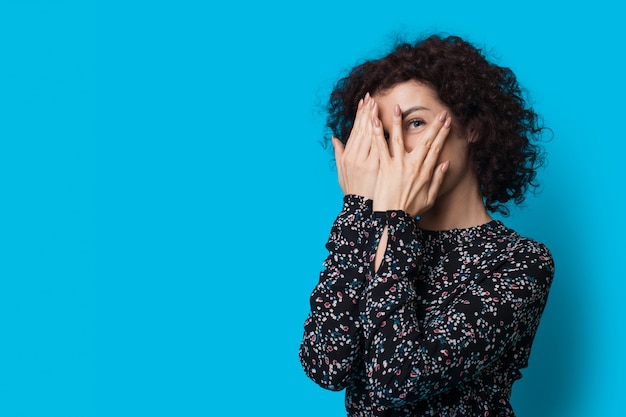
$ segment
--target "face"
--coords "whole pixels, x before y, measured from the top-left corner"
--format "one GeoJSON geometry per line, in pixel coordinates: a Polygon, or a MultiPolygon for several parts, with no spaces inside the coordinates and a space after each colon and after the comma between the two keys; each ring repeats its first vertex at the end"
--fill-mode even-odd
{"type": "MultiPolygon", "coordinates": [[[[384,92],[373,96],[379,107],[380,111],[379,115],[386,133],[391,130],[393,110],[395,104],[399,105],[403,121],[403,136],[406,152],[412,151],[423,137],[429,126],[442,111],[447,110],[449,114],[452,114],[449,108],[439,100],[434,89],[416,81],[408,81],[398,84],[384,92]]],[[[459,187],[475,187],[475,184],[469,185],[475,178],[468,155],[468,141],[452,115],[452,126],[439,157],[439,163],[449,160],[450,164],[439,193],[441,195],[452,191],[459,187]]]]}

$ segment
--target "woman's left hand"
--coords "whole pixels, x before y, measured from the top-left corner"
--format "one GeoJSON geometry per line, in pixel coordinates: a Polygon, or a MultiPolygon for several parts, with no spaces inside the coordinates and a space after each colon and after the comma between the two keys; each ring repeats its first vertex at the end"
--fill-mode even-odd
{"type": "Polygon", "coordinates": [[[381,121],[377,118],[373,120],[375,132],[375,142],[378,147],[378,152],[380,160],[380,167],[373,200],[373,211],[402,210],[415,217],[433,206],[450,161],[437,163],[441,150],[450,130],[451,118],[445,110],[436,117],[420,139],[414,149],[409,152],[405,150],[402,126],[402,119],[399,106],[395,104],[393,112],[392,127],[390,134],[389,145],[385,140],[381,121]]]}

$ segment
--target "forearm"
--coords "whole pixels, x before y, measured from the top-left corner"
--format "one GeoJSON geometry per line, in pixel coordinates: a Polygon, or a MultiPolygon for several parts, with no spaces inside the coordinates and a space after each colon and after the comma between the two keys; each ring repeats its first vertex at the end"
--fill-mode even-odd
{"type": "MultiPolygon", "coordinates": [[[[395,221],[387,213],[388,241],[384,254],[384,261],[368,283],[361,300],[363,315],[364,361],[365,371],[368,376],[368,390],[373,401],[384,407],[394,407],[426,399],[449,390],[463,382],[476,377],[522,338],[534,333],[546,298],[552,272],[546,256],[535,256],[536,262],[532,267],[521,269],[519,257],[528,261],[529,255],[526,250],[507,250],[493,259],[498,263],[490,262],[484,274],[476,274],[465,283],[452,287],[430,302],[419,320],[416,308],[419,297],[427,295],[415,293],[414,281],[419,280],[420,250],[419,239],[413,237],[410,229],[395,221]]],[[[404,217],[403,222],[410,225],[410,220],[404,217]]],[[[440,282],[444,286],[445,271],[440,282]]]]}
{"type": "Polygon", "coordinates": [[[354,363],[361,353],[362,341],[359,302],[366,280],[366,274],[370,267],[370,260],[367,252],[375,225],[371,210],[371,202],[361,197],[346,196],[342,211],[334,223],[326,247],[330,253],[324,263],[324,269],[320,274],[320,279],[310,298],[310,313],[304,325],[305,331],[300,350],[300,358],[307,375],[323,387],[334,390],[343,389],[351,377],[354,363]]]}
{"type": "Polygon", "coordinates": [[[390,211],[383,213],[376,213],[384,224],[377,236],[376,257],[376,273],[371,276],[361,301],[361,308],[363,312],[364,358],[366,373],[371,376],[369,389],[374,397],[375,402],[380,400],[376,397],[392,398],[397,397],[398,403],[402,403],[404,393],[399,389],[398,383],[405,377],[407,361],[419,360],[420,348],[418,338],[420,331],[414,306],[416,295],[411,283],[417,272],[421,262],[421,247],[414,220],[404,211],[390,211]]]}

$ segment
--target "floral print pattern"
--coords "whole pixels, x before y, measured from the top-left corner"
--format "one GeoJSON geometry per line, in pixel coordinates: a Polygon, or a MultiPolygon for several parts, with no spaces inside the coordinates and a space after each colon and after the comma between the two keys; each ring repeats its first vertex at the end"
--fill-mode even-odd
{"type": "Polygon", "coordinates": [[[329,252],[319,281],[310,298],[310,313],[304,324],[304,336],[300,349],[300,359],[306,374],[322,387],[332,390],[346,389],[346,408],[349,416],[514,416],[509,400],[513,382],[521,377],[520,369],[527,366],[530,350],[547,298],[554,271],[552,256],[544,245],[519,235],[496,220],[473,228],[433,232],[419,229],[415,220],[403,211],[372,212],[371,200],[349,194],[344,199],[344,206],[333,225],[326,248],[329,252]],[[375,252],[385,226],[389,237],[383,263],[377,272],[372,271],[375,252]]]}

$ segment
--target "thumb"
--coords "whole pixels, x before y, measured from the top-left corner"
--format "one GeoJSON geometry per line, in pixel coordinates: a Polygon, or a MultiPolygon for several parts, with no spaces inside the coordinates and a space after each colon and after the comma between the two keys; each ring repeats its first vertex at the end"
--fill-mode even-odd
{"type": "Polygon", "coordinates": [[[344,148],[343,144],[338,138],[333,135],[331,139],[331,142],[333,146],[334,150],[335,159],[336,161],[340,159],[343,154],[344,148]]]}

